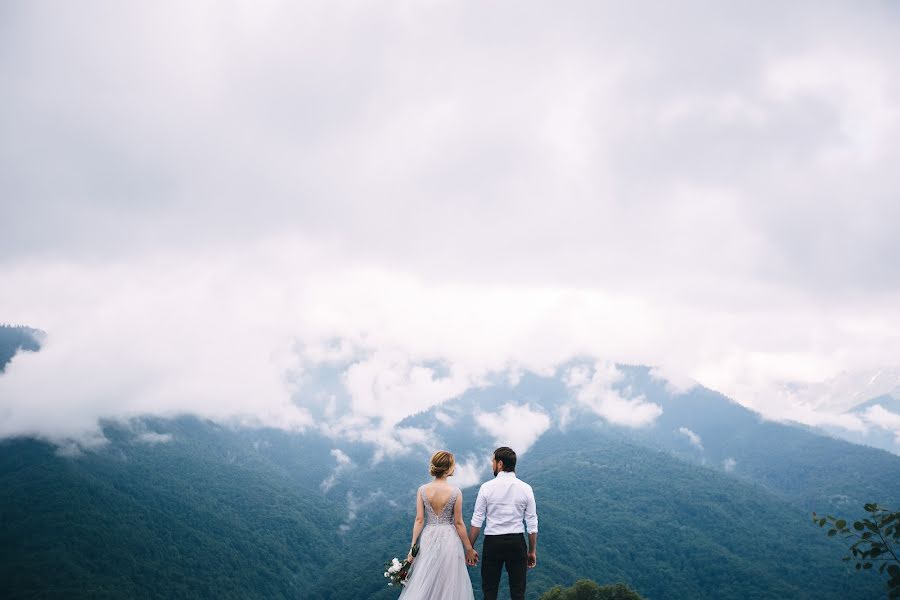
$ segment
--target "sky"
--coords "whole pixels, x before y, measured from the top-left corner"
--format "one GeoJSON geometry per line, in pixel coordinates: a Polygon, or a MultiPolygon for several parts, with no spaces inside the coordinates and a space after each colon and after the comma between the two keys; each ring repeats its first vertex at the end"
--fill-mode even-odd
{"type": "Polygon", "coordinates": [[[106,2],[61,3],[13,0],[0,5],[0,319],[47,331],[42,352],[18,355],[0,380],[0,436],[98,439],[97,419],[193,413],[219,420],[297,429],[324,426],[335,435],[385,438],[401,449],[416,434],[390,429],[404,417],[475,387],[493,372],[549,372],[575,354],[621,363],[652,365],[678,385],[699,381],[772,418],[842,424],[838,411],[791,391],[848,374],[900,366],[900,127],[900,6],[891,2],[566,2],[106,2]],[[350,401],[334,403],[335,385],[350,401]]]}

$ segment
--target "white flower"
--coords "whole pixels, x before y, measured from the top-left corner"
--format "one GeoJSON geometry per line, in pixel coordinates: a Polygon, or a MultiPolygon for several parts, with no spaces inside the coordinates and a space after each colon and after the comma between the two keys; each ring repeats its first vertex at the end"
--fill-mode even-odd
{"type": "Polygon", "coordinates": [[[385,578],[389,577],[389,573],[388,572],[384,572],[384,577],[387,577],[385,578]]]}

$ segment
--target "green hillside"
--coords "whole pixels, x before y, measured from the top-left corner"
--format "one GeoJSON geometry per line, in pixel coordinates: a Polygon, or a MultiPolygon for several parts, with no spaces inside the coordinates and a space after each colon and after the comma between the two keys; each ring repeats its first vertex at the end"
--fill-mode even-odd
{"type": "MultiPolygon", "coordinates": [[[[394,598],[397,592],[386,587],[380,573],[382,561],[403,551],[408,542],[415,485],[423,480],[424,453],[369,466],[364,462],[326,494],[318,484],[332,467],[328,439],[269,431],[229,429],[191,419],[134,423],[132,429],[107,426],[110,445],[77,457],[59,457],[49,445],[25,439],[0,444],[0,486],[3,490],[0,575],[9,598],[394,598]]],[[[614,434],[588,428],[545,436],[521,460],[520,475],[535,487],[541,520],[539,567],[529,574],[529,598],[535,598],[557,584],[570,585],[585,576],[601,583],[623,582],[649,600],[687,598],[787,598],[846,599],[879,597],[884,585],[877,575],[847,571],[840,544],[824,536],[803,511],[760,487],[640,446],[614,434]]],[[[465,489],[465,515],[471,514],[476,489],[465,489]]],[[[471,571],[477,592],[479,580],[476,568],[471,571]]]]}
{"type": "MultiPolygon", "coordinates": [[[[796,598],[848,600],[878,597],[884,591],[883,581],[869,573],[857,573],[842,563],[843,548],[812,524],[809,514],[759,486],[739,481],[716,471],[691,465],[664,453],[649,450],[622,437],[585,430],[545,436],[522,460],[519,475],[534,487],[540,515],[539,568],[529,572],[529,599],[559,584],[569,585],[585,577],[604,583],[624,582],[648,599],[767,599],[796,598]]],[[[359,533],[370,542],[346,549],[352,554],[329,570],[329,581],[353,565],[361,572],[376,571],[386,552],[396,554],[407,546],[412,511],[402,508],[361,527],[359,533]]],[[[354,577],[337,590],[326,583],[314,589],[314,597],[335,599],[357,597],[392,598],[390,590],[379,590],[380,582],[354,577]]],[[[475,487],[465,492],[465,514],[470,516],[476,491],[475,487]]],[[[477,598],[479,579],[477,569],[471,571],[477,598]]]]}
{"type": "Polygon", "coordinates": [[[329,535],[340,521],[340,512],[319,497],[305,492],[264,461],[255,460],[231,439],[233,435],[212,425],[190,428],[191,440],[154,443],[128,442],[119,431],[106,432],[119,439],[102,451],[72,458],[58,457],[49,445],[28,440],[0,444],[0,489],[4,489],[0,506],[0,576],[6,598],[301,598],[307,582],[316,577],[320,561],[332,561],[337,556],[329,535]]]}

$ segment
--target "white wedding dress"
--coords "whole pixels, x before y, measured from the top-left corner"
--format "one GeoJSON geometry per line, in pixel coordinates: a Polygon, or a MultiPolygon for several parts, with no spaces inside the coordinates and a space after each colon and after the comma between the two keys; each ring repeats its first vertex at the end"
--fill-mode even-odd
{"type": "Polygon", "coordinates": [[[412,565],[405,585],[399,597],[403,600],[475,600],[468,569],[465,562],[465,554],[460,538],[454,525],[453,510],[460,493],[459,488],[454,488],[449,499],[440,514],[436,514],[426,496],[423,485],[418,491],[419,498],[424,505],[426,523],[419,537],[419,552],[412,565]]]}

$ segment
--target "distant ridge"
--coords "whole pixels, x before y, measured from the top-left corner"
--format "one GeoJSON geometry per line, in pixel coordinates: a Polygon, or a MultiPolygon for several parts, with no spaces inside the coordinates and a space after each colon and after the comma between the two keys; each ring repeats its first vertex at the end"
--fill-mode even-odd
{"type": "Polygon", "coordinates": [[[862,403],[855,407],[852,412],[858,413],[875,406],[880,406],[886,410],[894,412],[900,413],[900,392],[896,392],[891,394],[888,394],[873,398],[862,403]]]}
{"type": "Polygon", "coordinates": [[[6,367],[19,350],[34,352],[40,350],[41,342],[46,335],[44,331],[21,325],[0,324],[0,373],[4,372],[6,367]]]}

